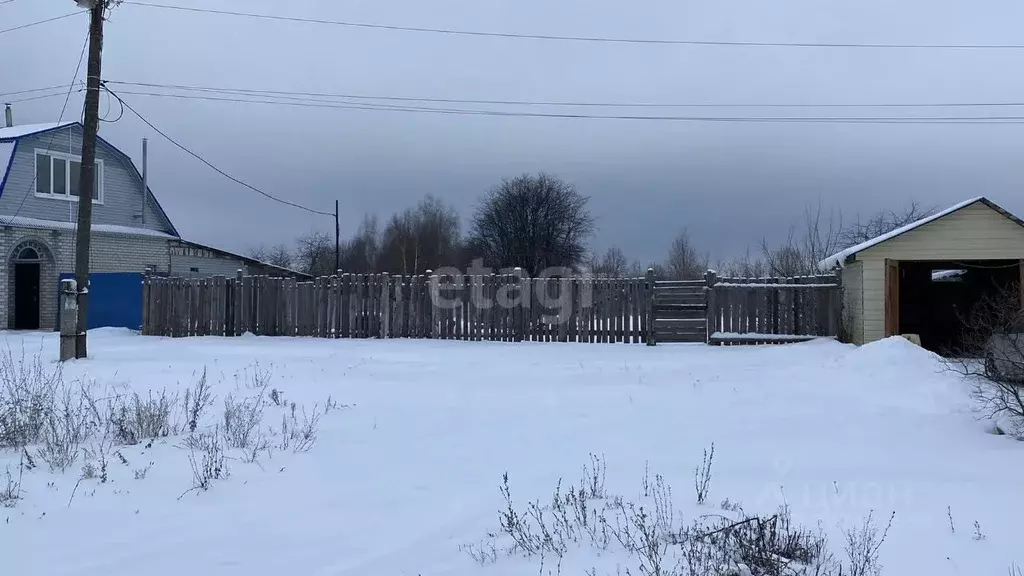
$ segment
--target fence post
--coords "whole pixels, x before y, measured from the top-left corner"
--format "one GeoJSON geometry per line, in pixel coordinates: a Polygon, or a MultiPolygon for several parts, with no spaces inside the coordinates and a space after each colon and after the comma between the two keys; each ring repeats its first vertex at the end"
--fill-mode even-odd
{"type": "Polygon", "coordinates": [[[389,331],[391,319],[390,277],[389,273],[385,272],[381,274],[380,320],[380,331],[379,338],[384,339],[389,337],[389,331]]]}
{"type": "Polygon", "coordinates": [[[142,335],[150,335],[150,306],[149,304],[151,296],[149,279],[151,274],[151,270],[148,266],[143,273],[142,284],[142,323],[140,327],[140,331],[142,335]]]}
{"type": "Polygon", "coordinates": [[[653,268],[648,268],[646,274],[646,295],[648,307],[647,308],[647,329],[646,342],[648,346],[655,346],[656,342],[655,319],[656,319],[655,306],[656,297],[655,294],[655,280],[653,268]]]}
{"type": "Polygon", "coordinates": [[[706,325],[707,337],[706,341],[710,342],[711,337],[717,330],[717,322],[718,318],[717,307],[717,298],[714,286],[717,282],[717,273],[713,270],[706,270],[705,277],[706,286],[705,290],[706,294],[706,325]]]}
{"type": "Polygon", "coordinates": [[[428,297],[424,307],[424,316],[430,319],[429,328],[430,338],[435,339],[440,338],[440,326],[441,322],[437,304],[439,297],[439,280],[432,270],[426,270],[425,274],[428,285],[427,290],[428,297]]]}
{"type": "Polygon", "coordinates": [[[76,348],[78,305],[78,299],[75,281],[71,279],[67,279],[60,282],[63,300],[60,313],[60,346],[59,357],[61,362],[75,358],[76,348]]]}

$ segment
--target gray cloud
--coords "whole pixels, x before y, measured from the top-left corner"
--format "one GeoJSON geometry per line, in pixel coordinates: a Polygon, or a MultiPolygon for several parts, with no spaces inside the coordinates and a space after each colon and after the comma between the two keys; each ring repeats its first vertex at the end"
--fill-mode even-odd
{"type": "MultiPolygon", "coordinates": [[[[970,126],[720,124],[457,116],[302,108],[124,96],[150,120],[227,171],[277,195],[329,212],[340,199],[345,230],[356,226],[366,211],[386,216],[433,192],[469,215],[479,194],[505,176],[544,170],[563,176],[590,196],[599,227],[595,249],[619,244],[631,257],[660,258],[677,230],[686,226],[697,243],[717,257],[735,254],[767,237],[780,239],[810,201],[837,208],[847,219],[914,200],[939,206],[984,194],[1013,211],[1024,213],[1024,167],[1017,152],[1024,143],[1024,125],[970,126]]],[[[748,102],[853,102],[1024,101],[1024,80],[1016,72],[1024,51],[851,50],[603,45],[454,37],[294,24],[171,12],[123,5],[107,25],[104,78],[118,80],[312,91],[468,98],[593,101],[748,102]]],[[[781,4],[744,0],[728,4],[705,2],[478,2],[304,2],[175,0],[181,4],[352,20],[509,31],[727,40],[976,43],[1014,42],[1024,6],[1004,0],[966,6],[949,0],[893,3],[876,0],[843,6],[803,0],[781,4]]],[[[257,243],[287,241],[312,227],[332,231],[333,222],[272,203],[225,180],[171,146],[127,113],[120,122],[102,125],[101,135],[139,159],[141,137],[150,137],[152,187],[184,235],[239,251],[257,243]]],[[[69,81],[85,34],[85,16],[0,35],[0,93],[69,81]]],[[[0,8],[0,28],[59,14],[72,2],[17,0],[0,8]]],[[[60,109],[60,97],[15,104],[17,123],[53,121],[60,109]]],[[[878,115],[879,110],[730,110],[660,111],[664,113],[878,115]]],[[[967,114],[973,110],[901,109],[903,115],[967,114]]],[[[104,99],[104,112],[116,116],[117,106],[104,99]]],[[[72,115],[81,109],[80,94],[71,101],[72,115]]],[[[1024,107],[995,110],[1000,114],[1020,114],[1024,107]]]]}

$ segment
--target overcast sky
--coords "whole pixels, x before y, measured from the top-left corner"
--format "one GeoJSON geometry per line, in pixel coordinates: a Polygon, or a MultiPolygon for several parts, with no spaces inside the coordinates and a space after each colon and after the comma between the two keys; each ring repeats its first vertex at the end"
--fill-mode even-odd
{"type": "MultiPolygon", "coordinates": [[[[503,177],[544,170],[560,176],[588,195],[599,228],[592,245],[599,250],[615,244],[633,258],[661,258],[675,233],[684,227],[713,258],[734,256],[763,238],[781,239],[811,201],[841,210],[845,220],[914,201],[940,207],[983,194],[1015,213],[1024,213],[1024,125],[957,125],[742,124],[471,116],[326,109],[124,96],[152,122],[223,169],[271,193],[329,212],[340,199],[344,235],[369,211],[383,218],[433,192],[469,216],[479,196],[503,177]]],[[[106,28],[103,77],[108,80],[313,92],[472,99],[711,103],[892,103],[1024,101],[1024,50],[909,50],[601,44],[442,35],[269,21],[125,5],[116,9],[106,28]]],[[[386,24],[542,34],[775,42],[979,44],[1023,43],[1024,4],[1010,0],[861,0],[844,2],[737,0],[562,0],[472,1],[440,0],[163,0],[178,5],[386,24]]],[[[120,122],[102,124],[101,135],[140,162],[142,137],[150,137],[150,185],[181,233],[189,239],[243,252],[255,244],[288,241],[311,227],[333,232],[333,221],[272,203],[222,178],[172,146],[127,112],[120,122]]],[[[84,15],[0,35],[0,93],[69,82],[88,27],[84,15]]],[[[1023,107],[976,109],[750,109],[560,110],[585,113],[735,116],[1024,115],[1023,107]]],[[[0,6],[0,29],[73,11],[73,0],[15,0],[0,6]]],[[[14,104],[15,123],[56,121],[63,100],[58,97],[14,104]]],[[[104,97],[100,112],[116,116],[117,108],[104,97]]],[[[78,94],[69,107],[72,119],[82,111],[78,94]]]]}

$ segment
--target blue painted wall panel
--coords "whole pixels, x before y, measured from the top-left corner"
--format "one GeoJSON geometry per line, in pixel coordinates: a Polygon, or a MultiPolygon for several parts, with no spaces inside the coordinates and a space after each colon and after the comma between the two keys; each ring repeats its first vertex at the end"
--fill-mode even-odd
{"type": "MultiPolygon", "coordinates": [[[[92,273],[90,277],[89,307],[88,328],[111,327],[120,327],[140,330],[142,320],[142,283],[143,275],[139,273],[92,273]]],[[[73,278],[73,274],[62,274],[61,279],[73,278]]]]}

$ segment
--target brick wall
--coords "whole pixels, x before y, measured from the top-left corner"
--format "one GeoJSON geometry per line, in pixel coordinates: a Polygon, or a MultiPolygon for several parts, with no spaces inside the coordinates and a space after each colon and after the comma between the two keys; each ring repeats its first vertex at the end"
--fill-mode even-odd
{"type": "MultiPolygon", "coordinates": [[[[60,274],[74,272],[75,244],[74,233],[70,230],[46,230],[30,229],[7,226],[0,229],[0,254],[5,259],[0,264],[0,320],[0,327],[13,327],[14,295],[14,268],[15,250],[27,242],[40,247],[40,328],[55,329],[57,325],[57,287],[60,274]]],[[[90,268],[92,272],[143,272],[148,266],[159,272],[168,272],[169,262],[168,239],[159,237],[93,233],[90,254],[90,268]]]]}

